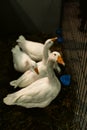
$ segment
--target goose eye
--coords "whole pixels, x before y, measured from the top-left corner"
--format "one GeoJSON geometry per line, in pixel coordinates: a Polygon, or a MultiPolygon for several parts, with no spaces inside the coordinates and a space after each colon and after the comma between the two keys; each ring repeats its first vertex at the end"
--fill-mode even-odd
{"type": "Polygon", "coordinates": [[[56,56],[56,54],[53,55],[56,56]]]}
{"type": "Polygon", "coordinates": [[[37,67],[33,65],[32,67],[34,68],[37,67]]]}

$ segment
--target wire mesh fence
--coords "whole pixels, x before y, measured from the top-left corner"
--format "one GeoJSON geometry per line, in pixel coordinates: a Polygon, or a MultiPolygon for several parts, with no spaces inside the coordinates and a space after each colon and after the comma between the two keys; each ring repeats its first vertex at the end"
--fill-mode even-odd
{"type": "Polygon", "coordinates": [[[77,83],[76,92],[76,99],[74,109],[75,114],[74,123],[76,128],[73,129],[80,130],[86,130],[87,128],[87,44],[86,40],[84,43],[78,43],[74,41],[68,41],[70,42],[65,42],[63,46],[64,48],[65,53],[69,64],[70,64],[72,71],[72,72],[77,83]]]}
{"type": "Polygon", "coordinates": [[[74,105],[74,111],[75,115],[73,123],[74,124],[73,127],[74,130],[86,130],[87,128],[87,33],[83,33],[79,32],[78,28],[80,25],[80,19],[78,19],[79,9],[79,2],[78,2],[74,1],[76,2],[65,3],[64,9],[63,26],[63,34],[65,39],[65,43],[63,45],[64,50],[65,54],[65,56],[67,59],[68,63],[71,67],[72,74],[74,79],[75,79],[76,83],[75,90],[73,90],[77,93],[75,93],[76,99],[74,105]]]}
{"type": "Polygon", "coordinates": [[[78,59],[80,59],[78,63],[78,67],[77,71],[78,69],[77,74],[78,74],[77,77],[78,86],[77,91],[77,97],[78,105],[76,109],[76,114],[77,112],[78,117],[77,117],[79,121],[79,125],[80,129],[84,130],[87,129],[86,124],[87,126],[87,81],[86,83],[87,77],[87,51],[86,53],[87,49],[87,43],[82,43],[80,46],[81,49],[82,47],[81,51],[77,51],[77,55],[78,59]]]}

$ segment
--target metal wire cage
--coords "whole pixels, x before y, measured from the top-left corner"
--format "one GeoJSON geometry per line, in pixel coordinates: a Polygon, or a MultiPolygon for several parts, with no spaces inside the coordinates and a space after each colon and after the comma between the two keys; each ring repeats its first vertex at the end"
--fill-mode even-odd
{"type": "MultiPolygon", "coordinates": [[[[70,66],[65,68],[70,72],[72,80],[72,82],[69,87],[64,87],[62,84],[62,89],[60,94],[47,108],[41,109],[36,109],[38,108],[32,109],[27,109],[20,107],[16,106],[12,106],[10,107],[5,105],[2,100],[9,92],[13,92],[15,90],[9,86],[8,82],[9,82],[15,78],[19,77],[19,74],[14,71],[13,66],[12,58],[10,53],[11,47],[15,45],[14,40],[15,38],[8,38],[8,40],[1,42],[0,43],[0,49],[1,47],[0,54],[1,58],[3,57],[3,59],[1,63],[0,64],[1,70],[0,74],[1,74],[0,80],[1,84],[0,91],[1,91],[0,95],[1,99],[0,103],[1,103],[0,107],[0,111],[2,115],[0,119],[0,125],[1,129],[6,130],[11,130],[14,128],[16,130],[20,129],[25,130],[29,129],[32,130],[45,130],[43,129],[50,130],[87,130],[87,33],[85,34],[80,33],[77,29],[77,27],[79,23],[77,18],[78,10],[78,4],[76,3],[67,3],[64,5],[64,9],[63,26],[62,24],[63,29],[64,43],[59,44],[62,45],[60,49],[64,55],[66,66],[68,65],[70,66]],[[3,55],[3,51],[6,54],[4,55],[3,55]]],[[[37,36],[30,36],[32,40],[32,37],[35,37],[35,39],[39,39],[40,35],[42,37],[41,34],[37,36]]],[[[58,42],[57,41],[57,47],[55,42],[55,44],[54,49],[57,50],[59,46],[58,42]]],[[[44,41],[46,37],[49,37],[44,35],[43,37],[44,41]]],[[[65,73],[69,73],[66,71],[65,69],[65,73]]],[[[42,42],[42,38],[41,39],[42,42]]]]}
{"type": "MultiPolygon", "coordinates": [[[[81,43],[79,46],[79,50],[81,47],[81,51],[77,50],[79,51],[76,51],[78,61],[77,64],[78,68],[76,72],[77,74],[77,80],[78,84],[77,91],[77,101],[76,112],[76,116],[78,120],[79,124],[79,128],[83,130],[86,130],[87,128],[87,43],[81,43]]],[[[75,68],[75,65],[74,66],[75,68]]]]}
{"type": "Polygon", "coordinates": [[[76,43],[74,40],[73,42],[69,41],[70,42],[65,42],[63,46],[64,48],[65,53],[67,56],[68,63],[71,65],[72,72],[76,81],[76,99],[74,107],[75,116],[74,119],[75,128],[73,129],[80,130],[86,130],[87,128],[87,43],[85,40],[83,44],[82,42],[80,43],[76,43]]]}
{"type": "Polygon", "coordinates": [[[87,33],[82,33],[78,31],[78,28],[80,24],[80,19],[78,19],[79,9],[79,4],[75,2],[73,4],[73,2],[71,3],[66,3],[64,9],[63,26],[63,31],[64,29],[63,35],[64,33],[65,43],[63,45],[65,56],[66,57],[67,57],[68,64],[71,66],[71,70],[73,77],[74,78],[76,82],[75,91],[76,100],[74,102],[74,112],[75,114],[73,124],[73,130],[86,130],[87,128],[87,33]]]}

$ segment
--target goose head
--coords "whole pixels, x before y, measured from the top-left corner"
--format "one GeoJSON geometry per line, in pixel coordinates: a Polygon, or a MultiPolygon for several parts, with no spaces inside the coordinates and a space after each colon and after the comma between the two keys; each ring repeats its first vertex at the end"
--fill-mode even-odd
{"type": "Polygon", "coordinates": [[[56,61],[56,62],[63,65],[64,67],[65,65],[65,64],[62,57],[60,53],[56,51],[53,52],[49,54],[51,55],[48,57],[52,57],[50,58],[56,61]]]}
{"type": "Polygon", "coordinates": [[[52,47],[52,43],[53,44],[56,39],[57,41],[57,37],[53,37],[55,38],[51,38],[45,41],[45,46],[47,44],[46,48],[47,46],[49,49],[51,45],[52,47]]]}

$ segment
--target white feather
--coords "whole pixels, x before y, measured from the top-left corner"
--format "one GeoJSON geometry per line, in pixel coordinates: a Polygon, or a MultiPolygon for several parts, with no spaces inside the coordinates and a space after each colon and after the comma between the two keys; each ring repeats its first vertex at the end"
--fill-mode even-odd
{"type": "Polygon", "coordinates": [[[56,62],[58,57],[54,56],[56,55],[50,54],[47,64],[47,70],[48,76],[44,78],[42,78],[36,81],[30,85],[25,88],[22,89],[12,94],[7,95],[3,100],[4,103],[8,105],[17,105],[22,106],[28,108],[36,107],[40,107],[42,108],[47,106],[52,102],[50,101],[54,100],[59,93],[61,89],[61,85],[58,79],[57,79],[53,70],[53,66],[54,62],[56,62]]]}
{"type": "Polygon", "coordinates": [[[19,46],[17,44],[14,48],[13,47],[11,51],[12,53],[13,59],[13,63],[15,70],[20,72],[24,72],[31,68],[32,66],[36,66],[36,62],[31,59],[27,54],[20,50],[19,46]]]}
{"type": "Polygon", "coordinates": [[[38,61],[42,60],[42,54],[43,56],[42,52],[43,54],[43,49],[44,45],[42,43],[31,41],[25,39],[24,36],[20,35],[22,36],[18,36],[20,37],[17,39],[18,44],[20,47],[20,49],[21,47],[23,51],[31,57],[34,61],[38,61]]]}
{"type": "MultiPolygon", "coordinates": [[[[45,43],[43,53],[43,57],[42,61],[37,63],[39,74],[38,76],[34,71],[29,70],[27,71],[20,77],[16,80],[11,81],[10,84],[12,86],[14,86],[14,88],[18,87],[22,88],[27,86],[34,82],[35,81],[39,79],[47,76],[47,64],[46,66],[48,57],[48,52],[49,48],[53,45],[54,42],[50,39],[48,39],[45,43]]],[[[59,72],[61,71],[57,63],[55,61],[54,68],[57,69],[58,73],[59,72]]],[[[54,51],[56,52],[52,52],[55,56],[56,54],[56,57],[61,55],[59,54],[61,53],[54,51]]]]}

